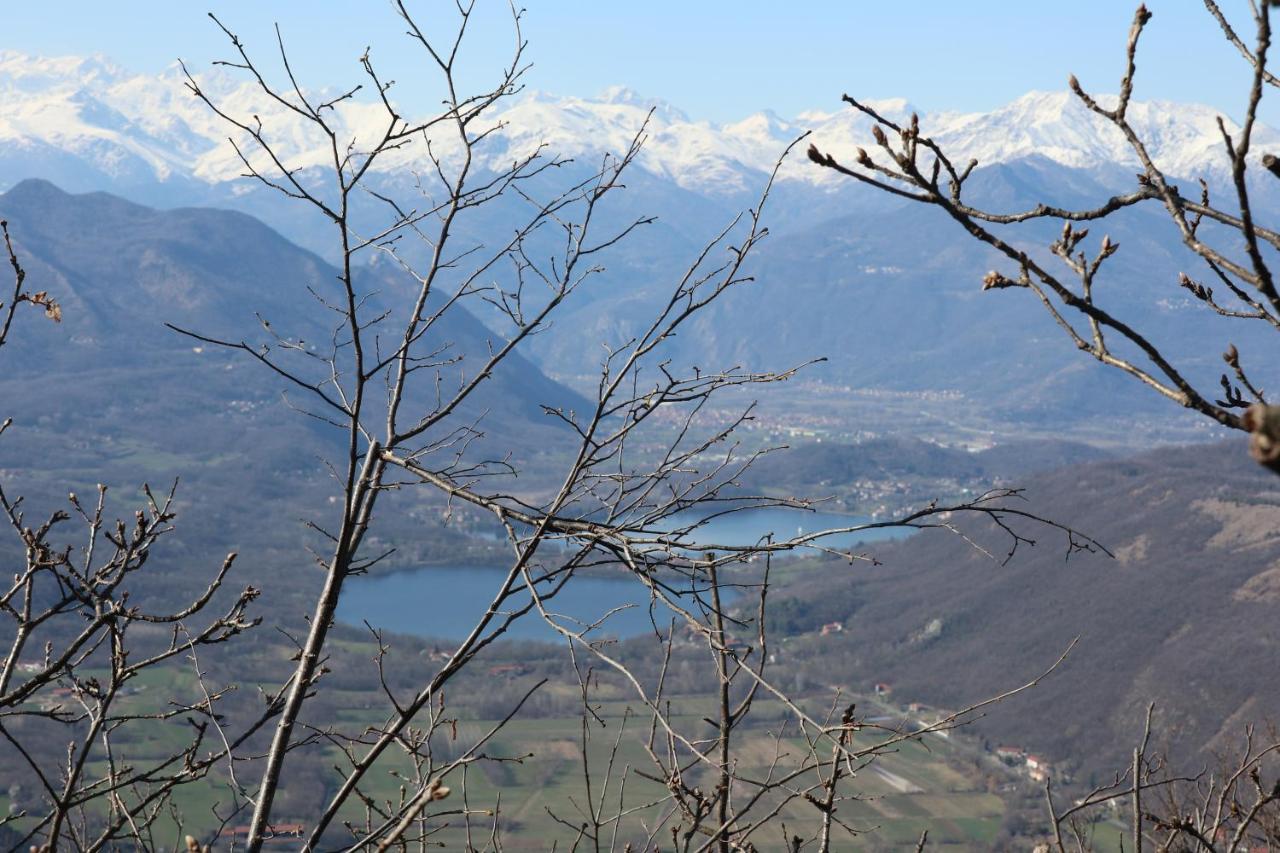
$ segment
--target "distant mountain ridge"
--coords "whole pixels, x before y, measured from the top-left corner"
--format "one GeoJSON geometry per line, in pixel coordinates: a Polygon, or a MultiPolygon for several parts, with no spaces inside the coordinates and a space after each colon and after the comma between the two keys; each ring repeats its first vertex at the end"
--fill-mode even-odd
{"type": "MultiPolygon", "coordinates": [[[[243,168],[226,140],[230,128],[188,92],[176,65],[157,75],[134,74],[101,56],[44,58],[13,51],[0,52],[0,189],[26,177],[46,177],[74,189],[155,183],[194,188],[235,180],[243,168]],[[68,181],[72,178],[106,183],[86,188],[68,181]]],[[[721,199],[755,191],[787,144],[807,130],[821,147],[851,162],[855,146],[869,143],[869,121],[855,110],[809,111],[788,119],[764,110],[733,123],[718,124],[690,117],[677,108],[616,85],[595,98],[559,96],[531,90],[500,105],[490,120],[508,124],[482,155],[487,166],[501,167],[545,141],[558,154],[578,157],[623,150],[648,118],[647,142],[639,166],[683,188],[721,199]]],[[[987,113],[935,112],[920,115],[922,128],[962,162],[973,156],[985,167],[1037,156],[1071,168],[1134,167],[1137,161],[1120,133],[1085,108],[1068,92],[1032,92],[987,113]]],[[[1228,171],[1214,108],[1195,104],[1134,101],[1127,114],[1160,166],[1175,176],[1224,178],[1228,171]]],[[[260,116],[292,169],[323,163],[321,141],[300,117],[269,101],[256,85],[220,71],[199,74],[200,85],[234,113],[260,116]]],[[[359,139],[374,136],[386,119],[380,105],[356,101],[337,110],[337,123],[359,139]]],[[[784,166],[782,180],[830,187],[829,178],[798,158],[784,166]]],[[[905,121],[914,109],[902,98],[867,101],[892,120],[905,121]]],[[[411,148],[385,159],[383,169],[426,164],[423,150],[411,148]]],[[[1280,134],[1260,125],[1254,135],[1259,149],[1280,142],[1280,134]]],[[[436,142],[447,153],[449,139],[436,142]]]]}
{"type": "MultiPolygon", "coordinates": [[[[47,346],[54,337],[91,352],[126,340],[130,346],[114,350],[111,357],[150,366],[150,360],[165,352],[191,353],[194,342],[164,327],[169,324],[236,341],[262,337],[259,318],[275,323],[278,332],[323,342],[332,334],[333,316],[311,293],[335,288],[336,270],[252,217],[237,212],[202,208],[156,210],[104,193],[70,195],[47,181],[27,180],[0,196],[0,214],[10,219],[15,244],[32,277],[64,304],[64,324],[56,329],[33,327],[13,344],[19,353],[47,346]]],[[[584,399],[547,378],[517,352],[488,384],[495,387],[492,398],[482,383],[480,398],[503,402],[497,414],[544,420],[539,403],[582,409],[584,399]]],[[[487,355],[493,345],[493,333],[457,304],[428,338],[466,362],[487,355]]],[[[389,311],[404,285],[374,266],[361,269],[358,287],[369,290],[371,300],[389,300],[389,311]]],[[[448,371],[442,371],[447,390],[448,371]]]]}
{"type": "MultiPolygon", "coordinates": [[[[1084,419],[1099,416],[1178,418],[1126,378],[1081,356],[1028,293],[981,293],[982,275],[1004,261],[969,238],[940,210],[914,205],[819,169],[798,153],[785,163],[763,217],[772,232],[748,264],[755,281],[718,302],[669,342],[671,357],[690,365],[779,369],[822,356],[830,359],[813,373],[838,387],[956,392],[979,420],[1047,424],[1069,436],[1084,419]]],[[[542,373],[584,391],[595,381],[594,353],[602,342],[615,346],[635,335],[702,244],[755,199],[780,151],[806,129],[822,148],[851,163],[855,146],[869,143],[869,120],[850,108],[785,118],[764,111],[735,123],[712,124],[626,88],[612,87],[596,98],[562,97],[530,90],[502,104],[492,117],[506,125],[478,151],[481,166],[501,166],[545,142],[549,152],[576,160],[526,186],[547,197],[588,174],[606,151],[622,151],[647,119],[646,143],[625,185],[598,213],[605,229],[656,213],[659,219],[600,257],[608,273],[565,300],[553,333],[531,340],[528,354],[542,373]]],[[[0,51],[0,190],[26,177],[41,177],[71,191],[104,190],[155,206],[204,206],[237,209],[264,221],[296,244],[333,261],[332,225],[256,182],[236,178],[243,170],[226,138],[228,127],[185,89],[176,67],[158,75],[135,75],[102,57],[41,58],[0,51]]],[[[922,114],[921,125],[959,160],[972,155],[982,162],[965,187],[971,201],[1004,211],[1027,209],[1044,200],[1089,207],[1134,184],[1135,162],[1119,135],[1064,92],[1038,92],[984,114],[922,114]]],[[[1145,331],[1203,386],[1215,388],[1222,366],[1216,354],[1233,342],[1244,352],[1263,352],[1262,333],[1206,315],[1177,284],[1179,272],[1202,275],[1155,203],[1120,212],[1105,227],[1122,248],[1099,279],[1099,297],[1145,331]]],[[[1128,114],[1160,163],[1182,182],[1200,174],[1220,183],[1225,165],[1214,109],[1197,105],[1133,102],[1128,114]]],[[[201,86],[239,115],[260,114],[289,164],[313,180],[320,172],[316,139],[291,115],[243,81],[217,70],[200,76],[201,86]]],[[[394,195],[417,193],[412,171],[421,164],[421,150],[393,151],[370,179],[372,189],[394,195]]],[[[474,209],[458,228],[477,244],[510,227],[511,205],[474,209]]],[[[385,120],[380,107],[355,102],[339,116],[346,129],[365,139],[385,120]]],[[[1265,222],[1280,208],[1280,184],[1260,169],[1253,210],[1265,222]]],[[[1060,226],[1046,221],[1013,237],[1054,265],[1046,249],[1060,226]]],[[[902,99],[871,102],[886,115],[905,121],[913,107],[902,99]]],[[[1280,151],[1280,134],[1258,126],[1254,152],[1280,151]]]]}
{"type": "MultiPolygon", "coordinates": [[[[21,310],[0,356],[0,399],[13,424],[0,443],[0,480],[11,493],[28,495],[31,507],[63,507],[68,490],[90,494],[96,482],[111,485],[121,512],[143,481],[160,490],[180,477],[178,530],[166,553],[174,566],[216,564],[228,547],[240,547],[251,574],[275,595],[301,595],[312,578],[298,548],[309,539],[299,519],[324,518],[337,489],[325,464],[343,458],[345,433],[303,413],[313,401],[249,357],[196,341],[164,327],[168,323],[253,346],[272,340],[258,316],[280,335],[324,353],[333,340],[334,316],[308,292],[334,293],[337,270],[247,214],[196,208],[157,210],[103,193],[69,195],[46,181],[31,180],[0,194],[0,220],[6,218],[31,291],[45,290],[62,305],[62,323],[52,323],[37,311],[21,310]]],[[[533,493],[570,438],[540,404],[584,411],[584,399],[546,376],[519,354],[513,354],[456,414],[483,433],[467,452],[521,464],[521,487],[533,493]]],[[[492,547],[440,522],[441,511],[422,491],[388,496],[402,507],[379,532],[383,546],[399,548],[393,562],[400,567],[491,558],[492,547]]],[[[407,412],[430,412],[436,393],[450,394],[489,352],[494,333],[456,305],[423,342],[458,359],[440,367],[439,389],[429,380],[404,399],[407,412]]],[[[402,306],[403,286],[375,266],[360,270],[359,286],[373,308],[402,306]]],[[[191,580],[177,568],[160,583],[167,589],[191,580]]],[[[291,365],[304,373],[309,359],[296,359],[291,365]]]]}

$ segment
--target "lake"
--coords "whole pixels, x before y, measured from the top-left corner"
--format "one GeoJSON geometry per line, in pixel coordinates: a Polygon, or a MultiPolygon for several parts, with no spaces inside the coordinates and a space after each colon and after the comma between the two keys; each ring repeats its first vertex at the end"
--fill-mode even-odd
{"type": "MultiPolygon", "coordinates": [[[[445,639],[462,639],[471,629],[505,575],[507,566],[434,566],[379,576],[354,578],[345,585],[337,614],[339,621],[359,627],[366,620],[374,627],[400,633],[445,639]]],[[[605,634],[621,637],[634,636],[652,629],[649,591],[632,577],[575,577],[553,601],[555,611],[579,619],[594,619],[613,608],[628,607],[610,616],[605,634]]],[[[750,545],[769,533],[780,539],[818,530],[846,527],[866,520],[851,516],[780,508],[765,508],[745,511],[712,520],[696,532],[695,541],[729,545],[750,545]]],[[[558,636],[533,612],[516,621],[506,636],[515,639],[555,640],[558,636]]],[[[819,540],[824,547],[848,549],[860,543],[905,536],[903,531],[878,530],[855,534],[838,534],[819,540]]],[[[661,627],[670,620],[672,612],[661,603],[653,604],[653,617],[661,627]]],[[[687,524],[691,519],[677,519],[676,524],[687,524]]],[[[527,596],[514,604],[528,603],[527,596]]]]}

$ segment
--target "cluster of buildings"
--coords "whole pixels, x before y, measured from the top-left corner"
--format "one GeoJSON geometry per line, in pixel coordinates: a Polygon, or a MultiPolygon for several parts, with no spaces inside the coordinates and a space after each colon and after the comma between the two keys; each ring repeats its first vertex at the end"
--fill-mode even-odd
{"type": "MultiPolygon", "coordinates": [[[[1050,763],[1041,756],[1027,752],[1023,747],[1003,745],[995,748],[994,754],[1002,763],[1023,773],[1033,782],[1043,782],[1053,775],[1050,763]]],[[[950,719],[954,716],[953,712],[942,709],[933,708],[918,702],[903,704],[901,710],[908,715],[912,722],[922,728],[926,728],[950,719]]],[[[889,683],[877,682],[872,685],[873,694],[883,700],[888,698],[892,693],[893,688],[889,683]]],[[[943,728],[929,732],[945,739],[950,737],[949,729],[943,728]]]]}
{"type": "MultiPolygon", "coordinates": [[[[910,702],[901,705],[899,709],[905,718],[910,731],[916,732],[928,729],[928,733],[945,740],[951,737],[951,723],[957,714],[945,709],[935,708],[920,702],[910,702]]],[[[875,696],[883,701],[888,699],[894,691],[891,684],[883,682],[875,682],[872,686],[872,691],[875,696]]]]}
{"type": "Polygon", "coordinates": [[[994,753],[1001,762],[1026,774],[1032,781],[1043,782],[1052,775],[1050,764],[1040,756],[1029,753],[1020,746],[996,746],[994,753]]]}
{"type": "MultiPolygon", "coordinates": [[[[1023,774],[1033,782],[1042,783],[1055,774],[1051,764],[1041,756],[1028,752],[1025,748],[1018,746],[1001,745],[994,748],[994,755],[1003,764],[1023,774]]],[[[901,709],[910,724],[920,730],[953,720],[955,712],[928,706],[918,701],[902,704],[901,709]]],[[[872,693],[883,701],[889,699],[894,689],[889,683],[875,682],[872,686],[872,693]]],[[[950,739],[949,726],[936,729],[931,729],[929,733],[944,739],[950,739]]]]}

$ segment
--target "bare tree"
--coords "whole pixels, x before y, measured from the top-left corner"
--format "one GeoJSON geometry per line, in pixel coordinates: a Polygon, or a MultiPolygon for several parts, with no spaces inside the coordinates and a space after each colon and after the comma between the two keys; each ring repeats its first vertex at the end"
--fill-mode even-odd
{"type": "MultiPolygon", "coordinates": [[[[1093,289],[1105,262],[1120,249],[1107,235],[1088,248],[1089,231],[1076,224],[1103,221],[1122,209],[1151,201],[1163,206],[1180,241],[1203,262],[1208,278],[1184,272],[1175,283],[1218,315],[1242,321],[1259,321],[1280,330],[1280,301],[1264,251],[1280,247],[1280,235],[1255,223],[1246,176],[1251,162],[1275,165],[1274,156],[1252,157],[1252,140],[1264,88],[1276,84],[1266,67],[1270,35],[1270,7],[1264,4],[1256,13],[1257,43],[1253,50],[1245,48],[1214,1],[1205,4],[1253,68],[1253,80],[1243,125],[1235,136],[1218,120],[1233,187],[1230,199],[1223,205],[1211,198],[1209,185],[1202,180],[1196,197],[1188,197],[1157,164],[1127,116],[1133,90],[1139,39],[1152,14],[1140,5],[1129,34],[1125,71],[1113,107],[1085,91],[1073,75],[1069,81],[1072,91],[1089,110],[1117,128],[1143,167],[1133,190],[1086,209],[1070,209],[1047,202],[1022,211],[996,212],[973,206],[964,199],[965,184],[979,164],[972,159],[962,167],[922,131],[916,117],[903,127],[846,93],[844,102],[873,120],[872,131],[879,158],[859,147],[855,165],[843,164],[811,145],[807,156],[818,165],[893,195],[941,209],[975,239],[990,245],[1012,266],[1012,272],[990,271],[983,280],[983,289],[1026,289],[1033,293],[1076,347],[1101,362],[1129,374],[1172,401],[1230,428],[1246,428],[1246,419],[1236,412],[1267,401],[1248,376],[1237,349],[1228,345],[1223,357],[1231,371],[1220,378],[1221,394],[1195,386],[1135,323],[1106,308],[1093,289]],[[1064,223],[1060,237],[1048,247],[1061,263],[1060,269],[1042,262],[1004,227],[1055,219],[1064,223]],[[1111,340],[1125,341],[1138,354],[1133,357],[1118,355],[1111,340]],[[1208,235],[1210,222],[1219,229],[1208,235]]],[[[1261,422],[1260,410],[1249,420],[1261,422]]]]}
{"type": "MultiPolygon", "coordinates": [[[[202,780],[274,713],[272,703],[232,741],[220,730],[217,707],[229,686],[211,687],[202,676],[198,657],[202,650],[234,638],[258,622],[247,611],[259,592],[251,586],[215,605],[236,556],[229,554],[200,593],[172,609],[155,609],[146,593],[149,561],[161,540],[173,530],[175,489],[157,496],[144,484],[145,504],[134,512],[132,524],[108,516],[107,487],[100,485],[90,501],[69,493],[67,507],[33,519],[23,500],[0,487],[0,511],[23,559],[0,594],[0,632],[5,648],[0,666],[0,739],[30,785],[24,802],[0,819],[0,827],[30,816],[18,843],[44,838],[44,850],[68,845],[94,851],[127,840],[153,848],[152,824],[169,810],[175,788],[202,780]],[[139,676],[174,661],[191,663],[198,688],[185,696],[175,691],[167,702],[139,703],[130,699],[139,676]],[[169,720],[189,720],[191,738],[180,748],[156,760],[125,759],[118,745],[169,720]]],[[[5,344],[23,304],[40,308],[51,321],[61,321],[61,305],[46,292],[26,289],[26,274],[13,247],[7,221],[0,224],[14,286],[0,309],[0,347],[5,344]]],[[[14,422],[8,417],[0,425],[0,437],[14,422]]]]}
{"type": "MultiPolygon", "coordinates": [[[[463,91],[458,56],[473,20],[473,4],[457,4],[448,38],[430,38],[403,2],[394,9],[446,96],[440,111],[407,119],[369,51],[358,60],[362,81],[324,98],[296,80],[280,35],[278,84],[234,31],[215,18],[234,54],[221,65],[250,79],[269,109],[241,115],[187,73],[189,91],[226,122],[247,178],[295,202],[330,225],[337,277],[312,293],[335,320],[327,345],[315,349],[285,317],[264,317],[256,336],[233,340],[183,328],[180,333],[255,361],[278,380],[297,409],[334,429],[343,449],[329,468],[340,494],[331,517],[308,521],[323,581],[289,672],[260,706],[225,717],[214,710],[227,688],[207,684],[196,653],[247,628],[248,588],[198,632],[184,627],[213,600],[232,562],[229,557],[208,588],[177,610],[153,616],[125,603],[123,581],[136,575],[172,519],[170,498],[150,499],[133,528],[105,524],[105,503],[71,506],[89,533],[83,555],[49,541],[65,512],[31,532],[16,501],[2,504],[28,555],[27,570],[0,602],[15,631],[0,686],[0,710],[72,725],[79,739],[61,776],[48,775],[49,755],[27,757],[51,809],[23,840],[97,850],[125,839],[146,850],[158,846],[147,829],[170,804],[173,788],[219,770],[232,802],[218,820],[251,813],[246,833],[219,839],[254,852],[279,831],[276,805],[312,749],[338,765],[300,839],[302,849],[424,849],[450,821],[466,827],[466,849],[501,849],[501,803],[473,804],[466,781],[475,768],[527,758],[489,751],[496,737],[543,685],[536,682],[491,728],[459,739],[445,693],[522,618],[540,619],[564,641],[583,699],[581,815],[557,815],[572,849],[752,850],[782,837],[787,849],[831,850],[838,832],[862,833],[837,813],[857,772],[907,739],[960,724],[978,710],[1033,686],[1043,675],[919,730],[875,730],[840,696],[818,707],[789,693],[770,668],[765,619],[773,558],[802,549],[830,552],[825,536],[884,527],[947,529],[966,539],[967,518],[1007,536],[1007,559],[1029,540],[1023,527],[1041,524],[1062,535],[1067,553],[1101,547],[1068,527],[1041,520],[1004,488],[949,506],[933,504],[899,518],[747,545],[706,540],[709,520],[759,507],[813,508],[810,501],[743,494],[737,480],[762,452],[742,450],[734,436],[753,409],[724,424],[707,417],[710,402],[729,389],[784,382],[804,365],[776,371],[707,370],[668,359],[669,342],[694,317],[750,280],[751,255],[768,233],[763,220],[771,179],[756,205],[723,226],[677,277],[639,335],[607,345],[585,410],[544,407],[564,438],[554,483],[534,494],[515,485],[522,457],[488,441],[477,399],[569,298],[601,276],[610,250],[652,220],[613,221],[603,214],[644,145],[643,129],[625,149],[584,168],[535,146],[494,168],[486,156],[501,127],[495,107],[518,92],[527,67],[520,12],[512,8],[513,53],[488,87],[463,91]],[[311,712],[325,685],[332,627],[345,584],[390,555],[369,545],[380,514],[396,511],[388,493],[419,489],[490,518],[511,551],[505,571],[495,573],[490,600],[456,648],[403,693],[382,676],[389,647],[375,631],[383,718],[375,726],[348,726],[311,712]],[[557,597],[592,569],[620,574],[646,592],[655,616],[646,652],[620,646],[609,637],[613,611],[577,618],[558,612],[557,597]],[[149,714],[112,711],[137,671],[185,655],[194,669],[197,696],[149,714]],[[592,698],[602,678],[625,692],[636,707],[648,767],[618,765],[622,731],[615,733],[603,769],[591,745],[604,725],[592,698]],[[191,745],[149,769],[115,762],[109,734],[127,723],[147,726],[165,718],[194,724],[191,745]],[[708,723],[672,713],[667,663],[688,660],[700,666],[715,703],[708,723]],[[736,753],[753,711],[766,702],[782,711],[767,730],[778,758],[762,776],[740,764],[736,753]],[[488,314],[494,335],[480,352],[464,351],[446,333],[468,305],[488,314]],[[56,644],[33,669],[18,666],[41,626],[70,621],[76,613],[91,627],[56,644]],[[324,158],[320,167],[294,163],[271,116],[301,123],[324,158]],[[377,135],[353,135],[346,111],[368,94],[382,121],[377,135]],[[80,710],[28,710],[29,699],[65,688],[80,710]],[[160,624],[173,628],[155,650],[140,654],[136,628],[160,624]],[[388,160],[419,165],[391,188],[373,179],[388,160]],[[86,754],[100,743],[110,769],[104,777],[85,778],[86,754]],[[397,798],[378,798],[373,781],[390,772],[402,782],[397,798]],[[777,815],[794,803],[808,809],[805,826],[781,826],[777,815]],[[502,210],[506,230],[472,226],[480,210],[502,210]],[[45,578],[59,594],[51,607],[31,591],[45,578]],[[729,603],[729,593],[746,589],[755,608],[729,603]],[[107,801],[106,818],[88,809],[107,801]],[[625,792],[647,785],[637,802],[625,792]]],[[[45,294],[26,294],[17,258],[4,333],[21,301],[59,310],[45,294]]]]}
{"type": "Polygon", "coordinates": [[[1038,678],[919,727],[870,722],[849,697],[836,693],[821,712],[805,710],[812,701],[773,691],[764,675],[770,655],[765,625],[768,578],[759,585],[752,640],[733,638],[731,621],[714,610],[710,615],[710,633],[683,653],[707,656],[716,696],[700,729],[679,726],[670,708],[666,678],[673,660],[682,655],[669,633],[654,681],[644,737],[645,769],[634,769],[632,783],[654,782],[660,794],[627,802],[621,796],[629,775],[617,765],[622,731],[612,734],[611,746],[596,763],[604,766],[592,774],[588,746],[594,730],[605,736],[604,721],[592,712],[588,678],[580,677],[584,700],[582,761],[588,792],[595,786],[596,797],[574,823],[568,816],[554,815],[561,824],[574,831],[574,849],[616,850],[620,828],[634,827],[621,837],[636,839],[636,849],[686,851],[781,849],[831,851],[847,840],[874,837],[875,828],[841,816],[840,805],[863,798],[855,779],[904,743],[962,726],[985,708],[1033,688],[1063,662],[1071,647],[1038,678]],[[782,711],[761,722],[750,719],[753,709],[768,702],[782,711]],[[743,743],[768,744],[768,757],[748,756],[743,743]],[[619,800],[606,803],[611,784],[619,800]]]}
{"type": "Polygon", "coordinates": [[[1129,826],[1127,834],[1132,850],[1183,851],[1244,851],[1272,849],[1280,839],[1280,780],[1274,758],[1280,744],[1274,729],[1260,737],[1254,726],[1247,727],[1234,754],[1222,756],[1217,766],[1187,776],[1170,769],[1159,753],[1151,749],[1153,706],[1148,706],[1143,735],[1133,752],[1133,763],[1122,773],[1082,794],[1067,806],[1055,795],[1051,779],[1046,779],[1044,790],[1052,834],[1048,848],[1062,852],[1095,850],[1099,825],[1125,817],[1129,826]]]}
{"type": "MultiPolygon", "coordinates": [[[[812,745],[799,774],[832,768],[819,784],[829,822],[843,762],[862,762],[877,751],[850,746],[851,719],[816,716],[792,702],[766,671],[763,625],[757,618],[758,644],[745,650],[728,641],[727,624],[742,624],[720,597],[726,572],[755,559],[822,543],[819,534],[748,546],[703,541],[698,532],[710,517],[762,506],[808,506],[802,501],[742,495],[729,489],[758,454],[738,451],[734,430],[752,416],[749,408],[728,426],[708,426],[701,416],[714,394],[792,377],[798,367],[777,372],[679,370],[663,354],[686,321],[750,279],[746,262],[765,234],[761,203],[726,225],[693,260],[642,332],[606,350],[587,411],[547,410],[571,440],[558,485],[534,502],[507,490],[515,460],[483,456],[479,423],[461,419],[477,389],[531,336],[547,328],[548,317],[603,270],[603,258],[617,244],[651,220],[641,218],[610,227],[601,226],[599,210],[620,188],[643,143],[643,130],[626,151],[606,157],[584,177],[548,192],[544,180],[567,163],[537,148],[493,171],[480,156],[498,128],[493,106],[520,90],[525,50],[517,11],[511,60],[491,87],[472,95],[459,91],[457,57],[474,7],[462,3],[450,41],[432,42],[403,3],[394,4],[410,38],[435,70],[447,95],[443,111],[427,118],[407,120],[392,97],[369,52],[360,60],[365,80],[384,110],[383,130],[374,139],[344,137],[341,112],[360,86],[343,89],[339,97],[321,103],[293,78],[282,40],[278,45],[287,86],[277,88],[251,57],[243,41],[221,23],[238,56],[226,64],[245,73],[278,109],[304,120],[325,150],[329,165],[320,171],[294,168],[258,116],[238,116],[207,94],[193,74],[190,90],[232,126],[247,175],[314,210],[331,224],[340,261],[336,293],[319,295],[340,320],[328,353],[306,351],[276,321],[260,345],[185,332],[200,341],[241,351],[303,391],[313,411],[345,435],[346,454],[334,468],[343,493],[341,517],[323,527],[325,579],[259,781],[243,793],[255,804],[247,849],[256,850],[271,824],[273,798],[285,779],[289,754],[306,730],[342,744],[349,767],[307,836],[309,849],[355,801],[367,808],[359,828],[349,822],[351,847],[384,846],[427,834],[447,779],[476,761],[489,734],[444,761],[431,751],[445,685],[528,612],[628,687],[650,716],[649,744],[685,841],[708,831],[712,847],[740,849],[765,821],[788,784],[734,778],[731,735],[758,695],[783,702],[812,745]],[[308,726],[302,712],[316,689],[325,642],[345,580],[383,558],[360,550],[384,491],[420,484],[491,515],[505,533],[513,556],[490,604],[449,660],[408,698],[387,693],[389,712],[381,728],[351,736],[324,724],[308,726]],[[719,697],[719,722],[711,742],[682,731],[665,709],[661,681],[648,685],[604,637],[610,613],[585,621],[557,614],[554,598],[585,569],[606,565],[624,571],[707,646],[719,697]],[[461,376],[445,370],[472,356],[436,343],[453,312],[481,301],[498,312],[505,330],[461,376]],[[363,789],[372,768],[395,750],[413,757],[415,783],[399,802],[375,805],[363,789]],[[370,184],[374,162],[413,146],[428,167],[413,179],[414,192],[402,199],[370,184]],[[363,264],[370,255],[389,261],[413,286],[407,305],[374,308],[363,264]],[[520,213],[502,239],[464,238],[461,222],[479,207],[516,200],[520,213]],[[660,451],[642,450],[641,436],[653,437],[657,411],[680,411],[675,437],[662,438],[660,451]],[[713,768],[714,794],[681,786],[692,765],[713,768]],[[746,806],[734,803],[735,784],[756,786],[746,806]],[[767,817],[748,817],[757,802],[767,817]]],[[[1014,503],[1016,492],[996,491],[952,508],[935,506],[879,525],[955,527],[952,515],[972,514],[999,524],[1011,537],[1011,551],[1024,541],[1012,524],[1039,521],[1014,503]]],[[[592,811],[592,844],[602,845],[601,806],[592,811]]],[[[1096,545],[1065,527],[1068,550],[1096,545]]],[[[654,636],[670,650],[676,627],[654,636]]],[[[768,575],[758,580],[763,610],[768,575]]]]}
{"type": "MultiPolygon", "coordinates": [[[[1215,0],[1203,0],[1207,11],[1252,73],[1243,120],[1235,132],[1219,117],[1223,161],[1228,166],[1229,182],[1221,200],[1202,177],[1194,194],[1186,194],[1174,180],[1201,176],[1170,176],[1154,161],[1150,146],[1127,116],[1135,86],[1139,43],[1153,13],[1139,5],[1130,28],[1118,96],[1110,99],[1091,94],[1071,75],[1068,85],[1082,105],[1120,132],[1142,168],[1132,189],[1085,208],[1065,207],[1048,199],[1025,210],[996,211],[971,203],[965,189],[979,162],[959,163],[929,136],[915,115],[902,126],[856,98],[844,94],[844,102],[872,120],[873,147],[857,149],[855,163],[845,163],[811,145],[807,155],[814,164],[899,198],[940,209],[974,239],[990,246],[1005,263],[983,277],[983,290],[1029,290],[1076,348],[1102,363],[1130,375],[1169,400],[1227,427],[1251,431],[1250,454],[1273,470],[1280,471],[1280,408],[1272,405],[1248,368],[1271,367],[1265,354],[1253,354],[1252,365],[1232,342],[1222,342],[1225,370],[1214,388],[1202,387],[1143,329],[1143,320],[1110,307],[1097,285],[1106,277],[1108,261],[1121,249],[1109,236],[1089,236],[1123,209],[1149,203],[1163,208],[1174,235],[1201,266],[1183,272],[1168,284],[1187,293],[1212,315],[1280,331],[1280,297],[1273,269],[1280,233],[1261,224],[1251,194],[1260,182],[1280,177],[1280,160],[1271,152],[1259,154],[1254,143],[1262,97],[1280,82],[1267,68],[1272,38],[1271,3],[1251,3],[1253,40],[1247,44],[1215,0]],[[1045,262],[1024,227],[1046,220],[1062,221],[1060,236],[1047,247],[1057,263],[1045,262]]],[[[1261,742],[1250,729],[1238,754],[1224,761],[1225,772],[1174,775],[1148,753],[1150,713],[1146,732],[1127,771],[1063,810],[1046,787],[1054,832],[1053,849],[1092,849],[1086,826],[1101,809],[1128,803],[1131,850],[1240,850],[1274,846],[1276,786],[1263,780],[1279,742],[1271,736],[1261,742]]]]}

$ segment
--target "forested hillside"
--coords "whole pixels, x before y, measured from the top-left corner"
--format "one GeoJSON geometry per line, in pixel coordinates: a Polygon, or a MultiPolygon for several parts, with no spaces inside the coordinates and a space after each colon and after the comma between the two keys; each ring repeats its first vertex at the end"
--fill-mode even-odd
{"type": "MultiPolygon", "coordinates": [[[[180,478],[179,505],[187,510],[175,542],[188,557],[216,562],[228,547],[243,549],[259,567],[306,566],[290,553],[308,537],[300,519],[329,500],[337,488],[319,460],[331,456],[344,437],[322,421],[299,413],[298,391],[275,384],[269,371],[224,349],[178,333],[170,325],[257,348],[292,341],[321,354],[333,345],[333,315],[315,296],[333,288],[336,271],[245,214],[209,209],[154,210],[105,194],[70,195],[43,181],[27,181],[0,196],[0,217],[8,219],[31,280],[60,300],[63,322],[32,324],[3,349],[8,367],[0,381],[0,395],[18,426],[0,445],[0,466],[6,485],[37,500],[62,500],[69,488],[84,493],[101,481],[132,495],[145,480],[158,490],[180,478]]],[[[549,424],[540,404],[582,408],[581,397],[552,381],[516,353],[507,371],[467,404],[465,416],[482,420],[488,441],[529,461],[533,478],[563,435],[549,424]]],[[[433,530],[432,536],[397,541],[404,564],[490,555],[491,548],[439,523],[440,510],[422,506],[408,526],[433,530]]],[[[470,362],[489,350],[491,334],[462,309],[456,309],[435,343],[459,358],[441,366],[442,388],[456,384],[469,374],[470,362]]],[[[398,296],[396,279],[386,275],[381,298],[390,303],[398,296]]]]}

